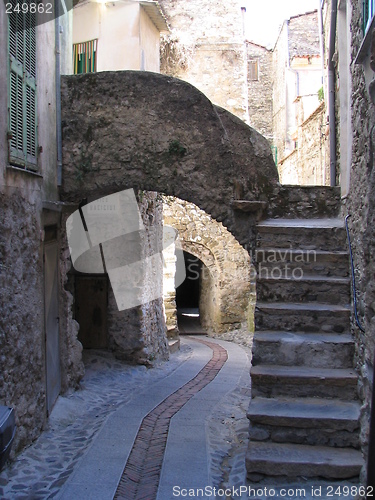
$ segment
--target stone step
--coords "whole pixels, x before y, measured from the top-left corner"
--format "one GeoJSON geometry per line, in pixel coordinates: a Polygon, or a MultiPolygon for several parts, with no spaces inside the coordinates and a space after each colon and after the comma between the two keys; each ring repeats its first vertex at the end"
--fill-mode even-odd
{"type": "Polygon", "coordinates": [[[296,270],[292,271],[291,278],[275,277],[275,272],[269,277],[262,278],[261,275],[257,282],[256,292],[258,300],[262,302],[278,301],[285,302],[315,302],[346,305],[350,304],[350,282],[349,278],[345,278],[314,276],[304,276],[302,268],[297,275],[296,270]]]}
{"type": "Polygon", "coordinates": [[[251,442],[250,440],[246,457],[246,466],[249,479],[252,480],[252,474],[262,474],[271,476],[306,477],[323,477],[329,479],[341,479],[354,477],[358,476],[363,465],[362,455],[359,451],[349,448],[335,448],[320,446],[312,446],[280,443],[260,442],[251,442]]]}
{"type": "Polygon", "coordinates": [[[352,368],[355,348],[354,340],[350,334],[299,333],[265,331],[267,332],[255,332],[253,344],[253,357],[252,362],[253,366],[264,364],[270,365],[274,364],[288,366],[308,366],[312,368],[352,368]]]}
{"type": "Polygon", "coordinates": [[[255,331],[273,330],[278,331],[283,330],[288,331],[303,332],[348,333],[351,311],[349,307],[330,304],[312,303],[273,303],[257,302],[255,310],[255,331]]]}
{"type": "Polygon", "coordinates": [[[257,227],[258,234],[257,239],[257,246],[263,248],[267,247],[278,248],[289,248],[294,249],[336,251],[342,251],[347,249],[347,237],[343,219],[268,219],[258,224],[257,227]]]}
{"type": "Polygon", "coordinates": [[[282,277],[291,276],[295,269],[302,269],[304,276],[326,276],[349,277],[349,255],[347,251],[327,252],[323,250],[294,250],[290,248],[258,248],[255,252],[255,258],[257,265],[258,277],[262,278],[273,277],[279,277],[281,272],[282,277]]]}
{"type": "Polygon", "coordinates": [[[252,393],[253,397],[260,396],[269,398],[282,396],[301,397],[336,398],[344,400],[357,400],[357,376],[354,369],[311,368],[306,366],[297,366],[267,365],[263,364],[254,366],[251,369],[252,393]]]}
{"type": "Polygon", "coordinates": [[[348,447],[359,448],[359,426],[360,406],[359,402],[350,402],[317,398],[281,398],[275,399],[257,397],[251,400],[247,416],[251,422],[250,431],[250,439],[257,441],[290,442],[290,443],[340,447],[348,447]]]}
{"type": "MultiPolygon", "coordinates": [[[[349,277],[349,256],[347,252],[329,252],[321,250],[293,250],[290,248],[262,248],[256,248],[255,255],[256,265],[258,277],[262,278],[283,276],[282,277],[293,276],[293,271],[303,269],[303,276],[326,276],[349,277]]],[[[299,271],[294,271],[295,276],[299,271]]]]}
{"type": "Polygon", "coordinates": [[[170,339],[168,340],[169,350],[170,354],[177,352],[180,348],[180,339],[178,338],[173,338],[175,339],[170,339]]]}

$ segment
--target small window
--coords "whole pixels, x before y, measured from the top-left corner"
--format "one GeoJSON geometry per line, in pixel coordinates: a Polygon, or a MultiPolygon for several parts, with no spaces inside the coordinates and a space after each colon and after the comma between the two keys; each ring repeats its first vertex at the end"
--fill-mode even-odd
{"type": "Polygon", "coordinates": [[[79,43],[73,45],[73,62],[74,74],[91,73],[97,71],[97,39],[90,41],[79,43]]]}
{"type": "Polygon", "coordinates": [[[375,13],[375,0],[363,0],[363,33],[365,34],[367,31],[371,23],[371,21],[375,13]]]}
{"type": "Polygon", "coordinates": [[[259,79],[259,61],[257,60],[250,60],[248,63],[249,81],[258,81],[259,79]]]}
{"type": "MultiPolygon", "coordinates": [[[[36,13],[19,14],[16,9],[12,9],[8,17],[9,88],[8,117],[9,162],[13,165],[19,166],[29,170],[37,170],[37,113],[36,90],[36,13]]],[[[16,5],[17,0],[11,0],[12,5],[16,5]]]]}

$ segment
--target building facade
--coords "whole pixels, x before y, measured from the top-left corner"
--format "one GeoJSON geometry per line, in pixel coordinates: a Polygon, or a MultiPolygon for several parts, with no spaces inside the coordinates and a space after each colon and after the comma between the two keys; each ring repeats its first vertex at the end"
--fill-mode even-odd
{"type": "Polygon", "coordinates": [[[202,1],[192,0],[188,2],[176,2],[172,0],[161,0],[160,3],[171,27],[171,34],[163,39],[162,46],[162,59],[161,72],[185,80],[198,88],[214,103],[228,110],[248,123],[247,61],[244,28],[244,17],[246,9],[239,0],[222,1],[213,3],[208,0],[202,1]]]}
{"type": "Polygon", "coordinates": [[[140,70],[160,72],[160,32],[168,32],[168,27],[164,16],[157,2],[147,1],[138,1],[112,2],[102,3],[86,0],[77,4],[74,10],[73,23],[73,49],[74,73],[80,73],[97,71],[140,70]]]}
{"type": "Polygon", "coordinates": [[[77,383],[81,375],[79,361],[72,379],[67,373],[67,366],[74,363],[75,353],[80,353],[80,344],[74,340],[69,355],[62,363],[61,354],[65,348],[59,323],[61,286],[59,275],[60,229],[61,225],[58,188],[61,181],[61,161],[59,80],[61,73],[70,72],[69,60],[64,52],[64,47],[70,46],[69,31],[69,16],[35,26],[35,15],[31,14],[17,17],[16,13],[6,14],[4,3],[0,8],[0,65],[6,70],[1,72],[0,174],[1,217],[0,222],[1,282],[0,349],[1,353],[0,376],[0,403],[15,408],[18,430],[13,450],[17,450],[29,444],[38,436],[61,389],[77,383]]]}
{"type": "MultiPolygon", "coordinates": [[[[341,187],[343,216],[349,216],[348,223],[352,242],[353,262],[356,284],[354,306],[356,311],[352,319],[352,328],[357,344],[355,363],[357,370],[360,375],[359,394],[363,402],[361,422],[362,426],[361,438],[364,455],[369,467],[368,475],[369,483],[373,485],[374,471],[374,444],[370,438],[370,428],[375,426],[374,409],[371,404],[373,389],[375,338],[374,332],[375,314],[373,307],[375,298],[374,275],[375,234],[374,229],[375,209],[373,201],[375,186],[373,148],[374,150],[375,102],[373,93],[375,72],[373,46],[375,20],[374,15],[374,2],[356,2],[352,0],[342,0],[338,2],[328,1],[323,3],[323,14],[329,22],[326,31],[335,27],[336,14],[336,37],[332,37],[336,46],[331,48],[331,54],[336,54],[330,68],[335,84],[335,122],[329,121],[336,133],[336,141],[335,156],[330,158],[336,172],[336,177],[341,187]]],[[[367,471],[363,470],[363,483],[367,471]]]]}
{"type": "Polygon", "coordinates": [[[284,22],[275,45],[273,52],[273,138],[277,153],[280,179],[283,184],[318,185],[329,185],[329,177],[326,172],[328,160],[325,151],[325,145],[326,111],[323,102],[322,62],[319,31],[318,11],[294,16],[284,22]]]}

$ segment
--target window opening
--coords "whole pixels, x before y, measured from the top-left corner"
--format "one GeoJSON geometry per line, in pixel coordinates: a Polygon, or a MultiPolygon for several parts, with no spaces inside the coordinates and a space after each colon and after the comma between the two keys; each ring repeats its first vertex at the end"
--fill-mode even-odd
{"type": "Polygon", "coordinates": [[[73,44],[73,62],[74,74],[92,73],[97,71],[97,44],[98,40],[94,39],[89,41],[73,44]]]}

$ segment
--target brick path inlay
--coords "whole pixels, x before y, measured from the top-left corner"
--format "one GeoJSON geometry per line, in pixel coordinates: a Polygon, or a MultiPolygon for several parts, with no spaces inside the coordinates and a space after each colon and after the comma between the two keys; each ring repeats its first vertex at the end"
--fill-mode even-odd
{"type": "Polygon", "coordinates": [[[196,394],[211,382],[216,377],[228,358],[227,351],[221,346],[215,343],[195,338],[194,340],[211,348],[213,352],[211,359],[198,373],[195,377],[165,399],[143,418],[127,462],[117,488],[114,499],[133,500],[151,500],[156,499],[171,418],[196,394]]]}

